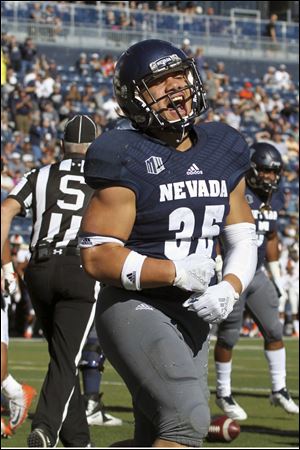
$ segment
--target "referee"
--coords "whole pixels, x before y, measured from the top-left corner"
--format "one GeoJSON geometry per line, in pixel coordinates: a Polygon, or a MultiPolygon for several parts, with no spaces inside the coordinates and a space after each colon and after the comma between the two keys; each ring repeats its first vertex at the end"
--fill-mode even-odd
{"type": "Polygon", "coordinates": [[[60,162],[35,169],[25,175],[3,202],[1,208],[1,255],[4,243],[8,236],[12,220],[17,215],[25,215],[27,210],[32,209],[33,225],[30,246],[31,258],[25,273],[25,278],[34,308],[47,341],[50,358],[48,369],[41,391],[28,440],[28,447],[53,447],[57,445],[59,438],[65,447],[90,447],[90,438],[83,399],[81,394],[77,367],[81,356],[82,349],[94,319],[95,307],[99,285],[85,273],[80,260],[80,253],[77,247],[77,236],[83,213],[93,191],[84,182],[84,160],[86,151],[89,145],[98,135],[97,127],[91,118],[85,115],[76,115],[66,123],[62,145],[64,156],[60,162]]]}

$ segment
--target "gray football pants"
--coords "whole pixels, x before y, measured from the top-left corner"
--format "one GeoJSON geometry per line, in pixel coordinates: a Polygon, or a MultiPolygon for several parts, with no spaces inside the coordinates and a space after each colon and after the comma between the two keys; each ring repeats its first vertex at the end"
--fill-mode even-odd
{"type": "Polygon", "coordinates": [[[233,310],[226,320],[219,325],[218,334],[218,344],[227,348],[233,348],[237,342],[239,338],[240,329],[242,324],[244,307],[249,311],[263,336],[266,343],[278,341],[282,339],[283,327],[279,320],[279,301],[277,292],[273,284],[267,276],[260,270],[258,270],[249,286],[241,296],[239,300],[235,305],[233,310]]]}
{"type": "Polygon", "coordinates": [[[198,338],[199,328],[196,332],[196,340],[202,340],[197,352],[192,348],[189,331],[186,335],[179,323],[155,307],[160,302],[154,302],[140,293],[109,287],[101,288],[96,314],[96,327],[100,343],[106,356],[125,382],[132,396],[135,419],[135,445],[139,447],[150,447],[156,438],[173,441],[191,447],[199,447],[207,433],[210,421],[208,402],[209,393],[207,385],[208,355],[208,326],[192,312],[188,312],[180,305],[176,305],[182,315],[187,317],[191,330],[196,324],[203,329],[202,338],[198,338]]]}

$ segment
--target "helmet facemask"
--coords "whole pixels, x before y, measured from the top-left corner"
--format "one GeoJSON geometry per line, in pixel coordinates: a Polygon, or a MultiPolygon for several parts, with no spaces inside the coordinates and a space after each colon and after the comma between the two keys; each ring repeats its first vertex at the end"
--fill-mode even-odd
{"type": "Polygon", "coordinates": [[[251,161],[251,167],[250,172],[247,178],[248,183],[252,188],[261,190],[266,194],[272,193],[278,189],[279,184],[281,177],[281,172],[282,168],[281,165],[277,165],[273,167],[267,167],[257,166],[257,164],[251,161]],[[259,172],[275,172],[275,180],[267,179],[263,176],[261,176],[259,172]]]}
{"type": "Polygon", "coordinates": [[[278,189],[281,176],[282,167],[277,165],[273,167],[262,167],[251,161],[251,168],[248,173],[247,178],[247,182],[250,187],[261,192],[262,195],[265,199],[260,208],[261,211],[273,209],[271,207],[271,201],[273,193],[278,189]],[[271,172],[271,171],[275,173],[275,180],[266,179],[263,175],[262,177],[259,172],[271,172]]]}
{"type": "Polygon", "coordinates": [[[135,88],[134,95],[134,101],[142,111],[144,118],[147,117],[143,124],[137,122],[138,128],[158,129],[184,134],[192,125],[197,117],[207,109],[207,105],[204,88],[200,77],[195,65],[194,61],[189,58],[184,61],[180,61],[175,64],[167,65],[157,70],[138,81],[134,81],[135,88]],[[156,100],[150,91],[151,84],[163,76],[179,72],[184,73],[186,80],[186,86],[177,89],[164,95],[156,100]],[[166,109],[154,110],[153,106],[165,98],[168,100],[168,104],[176,113],[178,117],[173,120],[167,120],[161,113],[166,109]],[[184,107],[191,98],[192,100],[191,111],[185,114],[184,107]],[[187,89],[190,93],[187,98],[183,94],[187,89]],[[147,92],[150,101],[145,99],[145,92],[147,92]],[[178,91],[178,98],[175,96],[178,91]]]}

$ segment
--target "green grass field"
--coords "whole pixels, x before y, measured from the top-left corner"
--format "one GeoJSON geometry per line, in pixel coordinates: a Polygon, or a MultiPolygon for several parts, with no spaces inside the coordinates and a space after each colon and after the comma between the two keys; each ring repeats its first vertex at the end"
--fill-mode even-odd
{"type": "MultiPolygon", "coordinates": [[[[236,400],[245,408],[248,414],[248,420],[241,423],[241,435],[231,443],[205,443],[204,447],[259,448],[299,447],[298,437],[299,425],[297,417],[286,414],[282,409],[270,406],[268,398],[270,387],[269,376],[263,350],[263,340],[244,338],[239,341],[234,353],[234,367],[232,385],[236,400]]],[[[133,431],[133,419],[130,396],[124,384],[118,375],[107,362],[101,389],[104,393],[104,402],[108,412],[123,419],[123,425],[118,427],[103,427],[95,426],[91,427],[92,440],[98,448],[104,448],[117,441],[131,438],[133,431]]],[[[47,346],[43,340],[11,340],[9,350],[9,360],[10,372],[20,381],[33,385],[39,391],[48,365],[47,346]]],[[[287,354],[287,383],[290,391],[297,403],[299,398],[298,383],[298,371],[299,361],[298,340],[292,339],[285,339],[287,354]]],[[[1,448],[15,448],[26,447],[26,438],[30,429],[30,419],[28,419],[11,439],[1,439],[1,448]]],[[[215,377],[213,359],[213,350],[210,354],[209,377],[209,385],[212,393],[210,402],[212,415],[223,415],[214,403],[215,377]]],[[[35,402],[30,411],[34,412],[35,402]]]]}

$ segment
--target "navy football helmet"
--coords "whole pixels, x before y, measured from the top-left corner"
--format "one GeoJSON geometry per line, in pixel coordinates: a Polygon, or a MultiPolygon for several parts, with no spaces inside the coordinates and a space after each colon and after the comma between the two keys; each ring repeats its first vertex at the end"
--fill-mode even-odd
{"type": "Polygon", "coordinates": [[[127,118],[129,118],[135,127],[143,130],[157,128],[173,131],[178,133],[182,133],[192,125],[195,119],[207,109],[206,95],[200,75],[193,59],[189,58],[183,51],[168,42],[156,39],[151,39],[136,43],[121,55],[116,65],[114,79],[114,87],[115,95],[119,105],[127,118]],[[190,114],[184,117],[180,112],[180,108],[172,99],[170,95],[174,98],[175,91],[156,99],[149,93],[149,85],[162,76],[171,73],[180,71],[185,72],[187,83],[185,87],[179,91],[187,89],[191,91],[192,105],[192,110],[190,114]],[[176,111],[179,118],[171,122],[166,120],[159,112],[152,109],[152,106],[159,101],[167,97],[172,108],[176,111]],[[151,101],[147,102],[143,95],[146,90],[151,101]]]}
{"type": "Polygon", "coordinates": [[[249,186],[264,192],[264,193],[269,194],[278,189],[283,167],[283,163],[280,152],[272,145],[264,142],[259,143],[255,143],[250,147],[251,163],[250,162],[251,168],[246,175],[246,180],[249,186]],[[275,180],[268,179],[260,173],[262,172],[275,172],[275,180]]]}

